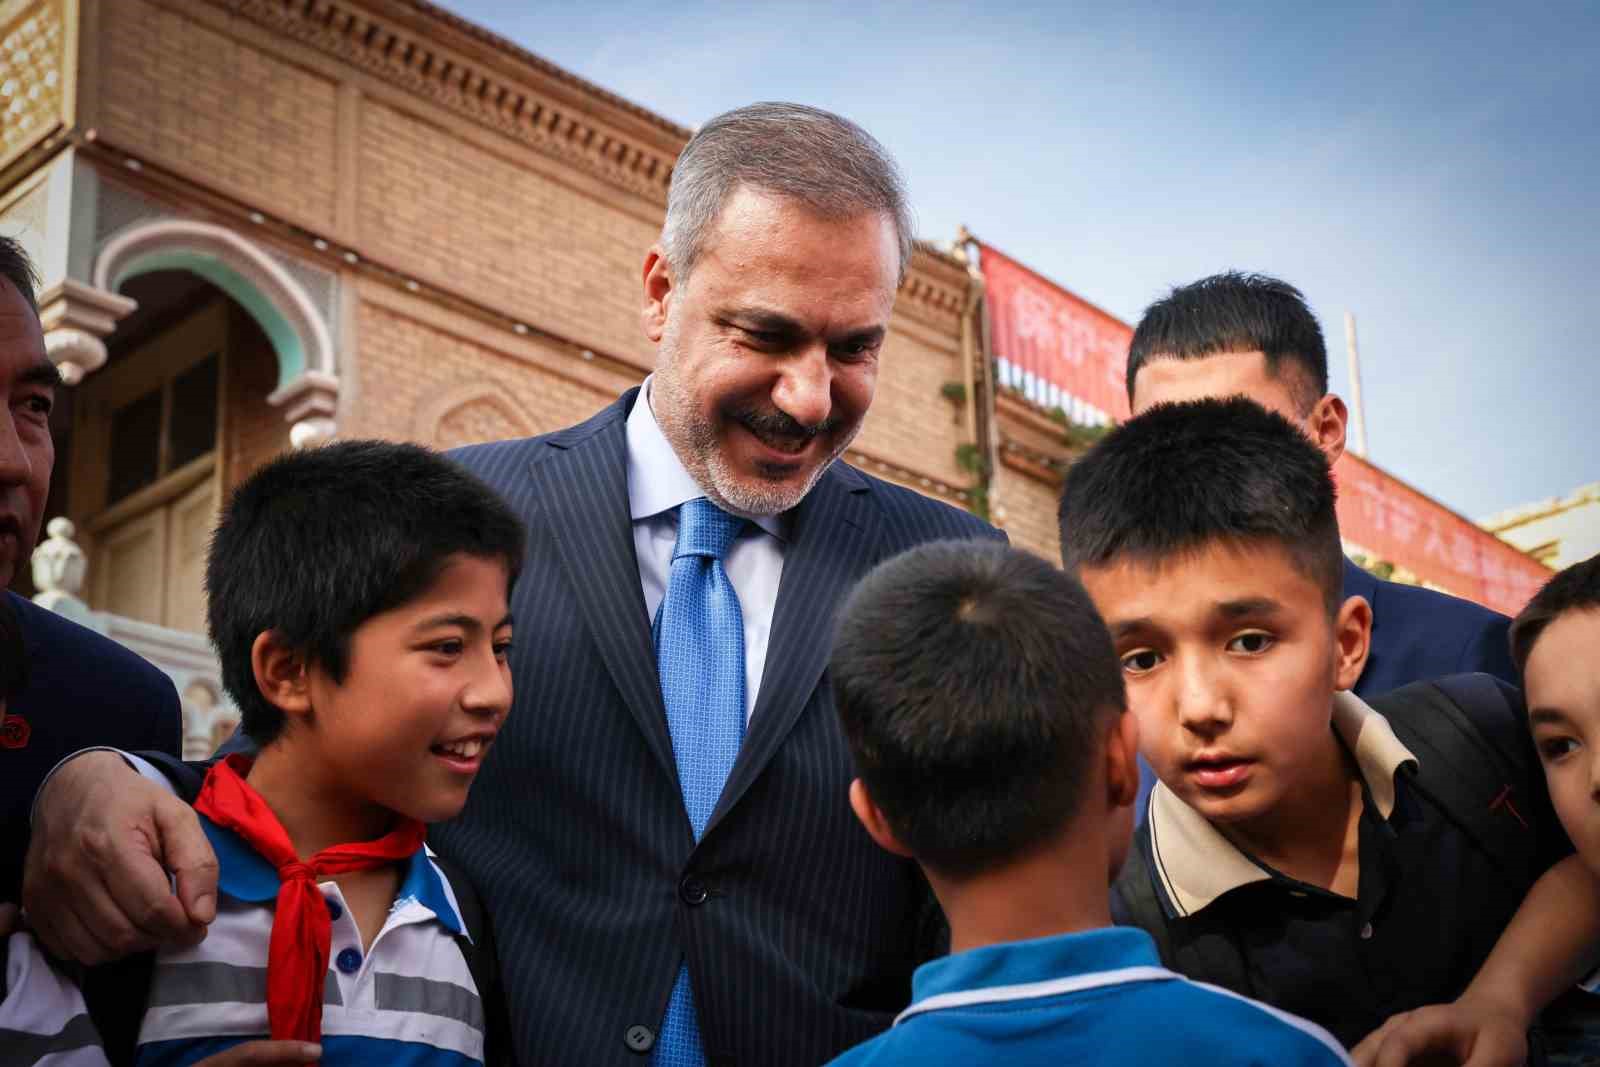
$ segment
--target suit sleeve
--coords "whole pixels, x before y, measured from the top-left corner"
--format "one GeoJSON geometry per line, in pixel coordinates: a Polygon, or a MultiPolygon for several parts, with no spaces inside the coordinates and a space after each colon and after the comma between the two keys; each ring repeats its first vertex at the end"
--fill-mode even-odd
{"type": "Polygon", "coordinates": [[[1511,657],[1508,633],[1511,620],[1499,614],[1493,614],[1473,629],[1463,647],[1455,669],[1456,673],[1482,672],[1491,675],[1512,686],[1520,686],[1520,679],[1511,657]]]}

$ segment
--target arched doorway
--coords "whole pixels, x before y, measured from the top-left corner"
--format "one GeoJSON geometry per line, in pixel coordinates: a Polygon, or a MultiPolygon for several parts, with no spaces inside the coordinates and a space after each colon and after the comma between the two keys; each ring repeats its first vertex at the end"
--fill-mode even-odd
{"type": "Polygon", "coordinates": [[[87,598],[92,609],[181,631],[205,632],[203,569],[210,532],[239,456],[240,420],[254,425],[254,448],[267,453],[288,445],[288,427],[267,401],[276,384],[277,363],[270,338],[246,308],[205,279],[185,270],[156,270],[129,279],[120,290],[139,305],[107,339],[108,363],[80,383],[73,395],[68,506],[89,559],[87,598]]]}
{"type": "MultiPolygon", "coordinates": [[[[204,633],[204,556],[218,509],[228,490],[257,465],[283,449],[332,435],[338,388],[327,306],[319,307],[285,264],[228,228],[204,222],[169,218],[138,223],[110,237],[96,252],[93,269],[94,290],[130,298],[136,306],[105,339],[105,366],[83,376],[70,401],[68,484],[58,487],[89,559],[87,598],[94,611],[175,630],[204,633]]],[[[302,275],[319,275],[313,267],[295,266],[302,275]]]]}

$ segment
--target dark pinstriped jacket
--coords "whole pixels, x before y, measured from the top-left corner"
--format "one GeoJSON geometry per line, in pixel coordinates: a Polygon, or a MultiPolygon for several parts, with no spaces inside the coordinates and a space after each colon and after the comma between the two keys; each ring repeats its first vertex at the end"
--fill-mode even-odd
{"type": "Polygon", "coordinates": [[[633,390],[583,424],[542,437],[463,448],[453,457],[500,492],[530,527],[527,561],[514,593],[514,710],[460,817],[433,830],[432,843],[474,880],[492,918],[521,1064],[644,1064],[681,961],[687,958],[709,1063],[813,1066],[883,1029],[908,1000],[911,970],[939,949],[940,924],[925,882],[912,864],[879,851],[853,819],[847,800],[850,760],[823,673],[831,641],[832,613],[858,578],[880,560],[926,540],[1003,536],[966,513],[835,463],[795,510],[763,679],[741,751],[703,839],[695,844],[681,798],[635,556],[626,485],[625,420],[639,391],[633,390]]]}

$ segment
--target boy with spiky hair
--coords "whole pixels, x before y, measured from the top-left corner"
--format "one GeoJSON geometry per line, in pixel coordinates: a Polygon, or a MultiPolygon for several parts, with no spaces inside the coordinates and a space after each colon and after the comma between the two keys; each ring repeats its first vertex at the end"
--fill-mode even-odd
{"type": "Polygon", "coordinates": [[[1136,722],[1128,713],[1109,634],[1076,580],[1034,556],[1000,545],[947,542],[921,546],[882,564],[861,583],[844,609],[829,670],[840,718],[860,776],[850,786],[850,802],[861,823],[882,848],[918,861],[949,919],[952,955],[921,966],[914,976],[913,1001],[890,1030],[833,1061],[840,1065],[905,1063],[1107,1064],[1187,1062],[1192,1065],[1329,1065],[1347,1062],[1336,1042],[1319,1028],[1241,997],[1189,982],[1160,967],[1151,938],[1136,930],[1111,928],[1106,887],[1127,854],[1135,783],[1136,722]]]}
{"type": "Polygon", "coordinates": [[[194,806],[220,866],[217,916],[199,945],[163,948],[154,961],[136,1055],[140,1064],[188,1063],[261,1037],[319,1045],[324,1064],[391,1058],[456,1066],[495,1057],[485,1037],[498,1013],[488,969],[473,964],[488,947],[470,927],[469,888],[423,846],[426,824],[457,815],[511,705],[509,593],[523,558],[522,524],[493,491],[443,457],[413,445],[354,440],[287,454],[267,464],[239,486],[219,520],[207,564],[208,621],[226,685],[257,753],[230,755],[210,768],[194,806]]]}
{"type": "MultiPolygon", "coordinates": [[[[1459,995],[1467,986],[1540,874],[1571,850],[1549,806],[1516,692],[1483,674],[1418,683],[1366,702],[1349,691],[1361,675],[1370,641],[1371,607],[1341,593],[1342,561],[1332,478],[1324,455],[1291,422],[1242,397],[1158,406],[1114,431],[1068,471],[1060,512],[1064,563],[1079,576],[1111,629],[1146,756],[1160,779],[1113,897],[1116,915],[1151,932],[1170,966],[1319,1022],[1352,1046],[1394,1014],[1459,995]]],[[[1529,901],[1543,921],[1559,928],[1566,917],[1529,901]]]]}

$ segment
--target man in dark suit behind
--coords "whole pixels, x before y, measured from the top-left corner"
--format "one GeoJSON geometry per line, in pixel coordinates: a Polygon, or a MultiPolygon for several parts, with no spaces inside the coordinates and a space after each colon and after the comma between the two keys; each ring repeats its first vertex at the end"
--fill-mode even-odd
{"type": "MultiPolygon", "coordinates": [[[[1333,464],[1344,453],[1348,412],[1342,399],[1328,391],[1327,355],[1321,329],[1298,289],[1265,275],[1225,272],[1179,287],[1146,309],[1132,340],[1125,374],[1131,410],[1135,416],[1157,404],[1241,394],[1299,424],[1333,464]]],[[[1507,638],[1508,618],[1474,603],[1431,590],[1383,581],[1346,559],[1344,569],[1344,596],[1361,595],[1373,610],[1370,657],[1353,691],[1360,696],[1377,696],[1406,684],[1466,672],[1485,672],[1517,686],[1507,638]]],[[[1154,778],[1143,769],[1140,811],[1154,778]]]]}
{"type": "MultiPolygon", "coordinates": [[[[676,162],[662,236],[643,261],[644,331],[659,348],[656,373],[587,422],[544,437],[465,448],[456,457],[501,492],[530,525],[528,560],[513,597],[515,709],[460,818],[435,832],[435,845],[473,878],[489,907],[523,1063],[817,1064],[884,1028],[908,1000],[911,970],[938,949],[939,925],[926,884],[910,863],[878,852],[849,812],[850,762],[823,674],[837,603],[876,562],[928,539],[1000,536],[973,516],[872,478],[839,461],[872,402],[882,344],[912,243],[904,194],[892,162],[872,137],[836,115],[792,105],[754,105],[711,120],[676,162]]],[[[29,884],[58,890],[27,902],[47,909],[92,878],[65,818],[91,789],[125,784],[92,818],[150,821],[173,803],[100,753],[70,763],[41,797],[41,823],[51,842],[29,884]]],[[[116,952],[132,951],[204,923],[215,878],[186,829],[155,850],[179,876],[176,902],[148,895],[153,863],[108,878],[142,924],[110,922],[116,952]]]]}
{"type": "Polygon", "coordinates": [[[61,380],[48,358],[33,290],[33,269],[18,243],[0,235],[0,601],[0,629],[9,639],[0,642],[0,675],[14,682],[0,724],[0,904],[18,900],[24,851],[29,839],[29,806],[39,784],[56,762],[86,745],[111,745],[179,752],[182,712],[171,680],[153,666],[103,636],[28,601],[5,589],[29,559],[41,526],[55,459],[49,418],[61,380]]]}

